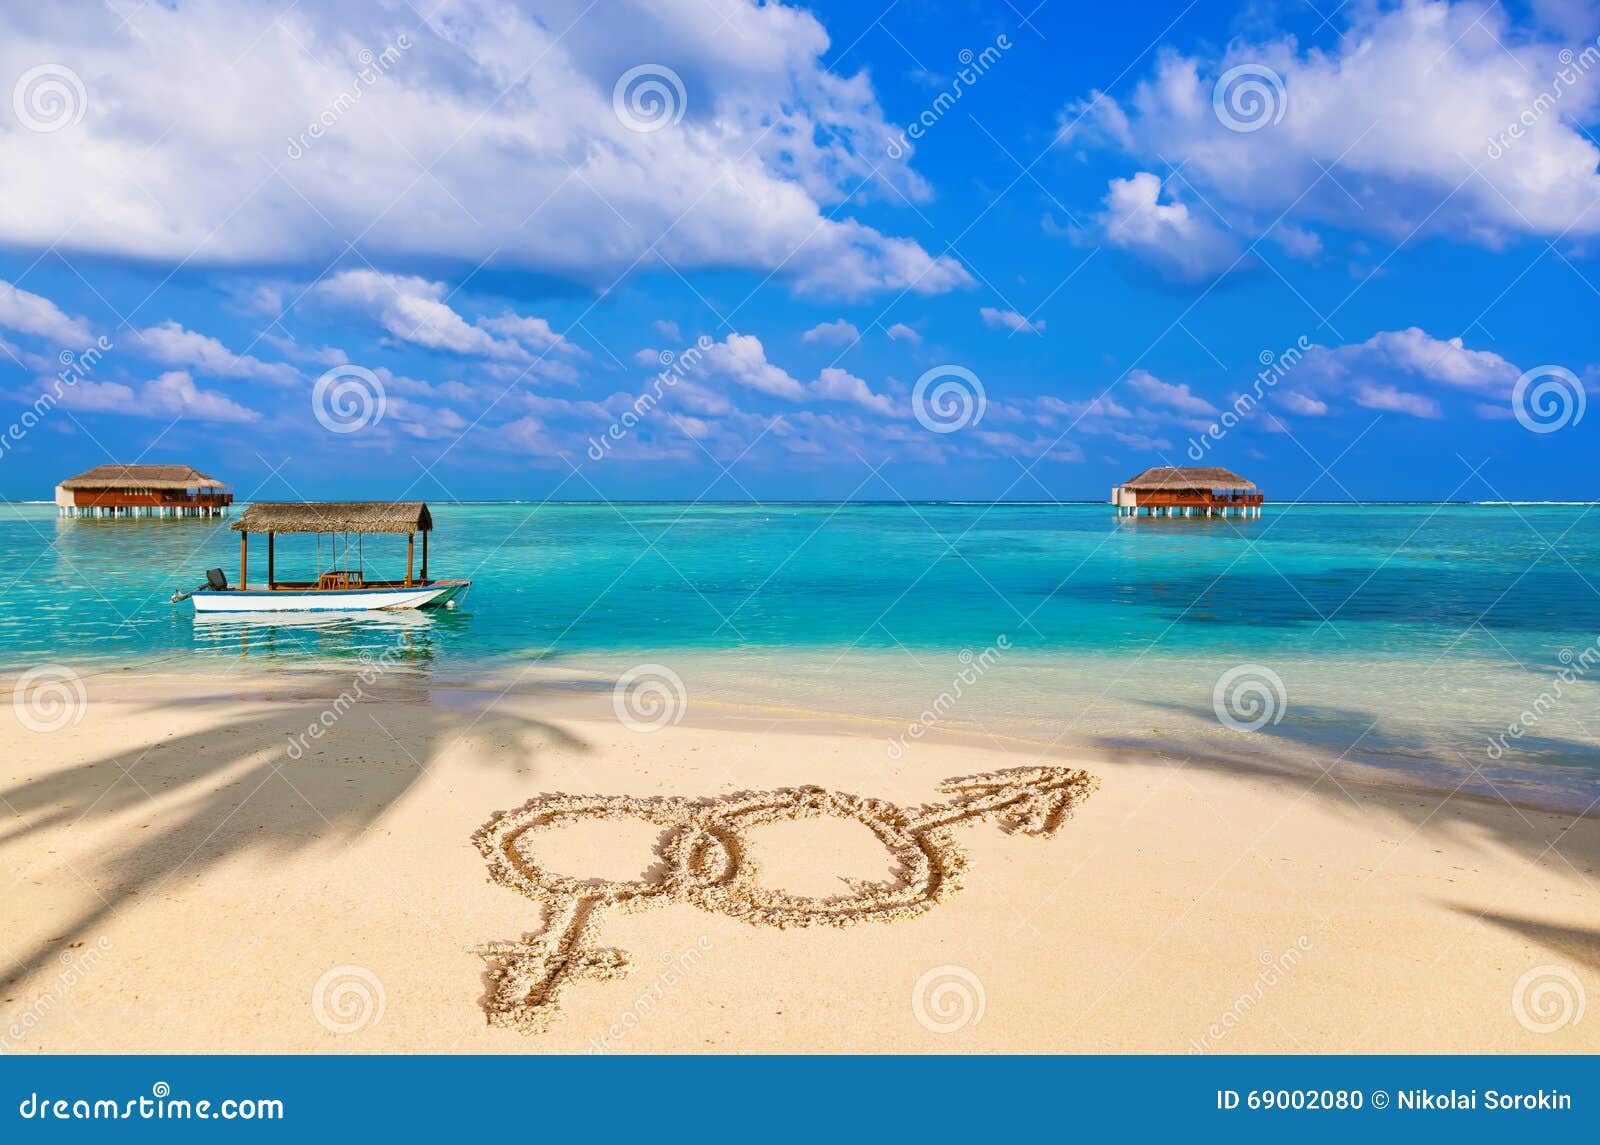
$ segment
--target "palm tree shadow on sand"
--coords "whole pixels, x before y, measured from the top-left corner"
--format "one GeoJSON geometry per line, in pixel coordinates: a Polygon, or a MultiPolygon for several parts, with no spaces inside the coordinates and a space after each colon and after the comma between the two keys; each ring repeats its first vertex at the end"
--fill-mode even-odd
{"type": "MultiPolygon", "coordinates": [[[[555,724],[500,710],[477,713],[429,704],[427,684],[384,686],[380,703],[347,703],[318,738],[303,734],[331,710],[346,678],[312,698],[270,701],[270,707],[199,730],[141,743],[0,790],[0,803],[11,815],[10,824],[0,829],[0,847],[21,857],[6,864],[18,879],[44,860],[34,839],[52,829],[95,826],[159,801],[151,817],[177,821],[147,834],[140,824],[135,845],[115,848],[96,869],[77,872],[95,887],[96,903],[21,954],[0,980],[0,987],[19,983],[50,963],[65,943],[83,938],[142,895],[253,850],[290,855],[315,846],[353,842],[409,795],[429,765],[463,739],[492,745],[483,756],[509,768],[531,767],[542,745],[587,751],[587,744],[555,724]],[[406,705],[404,731],[390,729],[385,714],[397,700],[406,705]],[[320,770],[314,804],[304,796],[311,773],[320,770]],[[342,781],[327,783],[329,769],[342,781]]],[[[100,716],[120,721],[122,709],[100,716]]]]}

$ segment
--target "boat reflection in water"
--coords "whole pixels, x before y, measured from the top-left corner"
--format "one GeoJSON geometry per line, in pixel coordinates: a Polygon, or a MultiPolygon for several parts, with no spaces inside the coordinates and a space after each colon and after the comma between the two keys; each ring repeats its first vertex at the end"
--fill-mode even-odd
{"type": "Polygon", "coordinates": [[[298,667],[317,665],[334,669],[370,667],[408,671],[428,670],[435,662],[444,631],[465,622],[458,612],[410,611],[379,611],[252,613],[199,613],[193,617],[195,646],[218,652],[234,650],[244,656],[291,661],[298,667]]]}

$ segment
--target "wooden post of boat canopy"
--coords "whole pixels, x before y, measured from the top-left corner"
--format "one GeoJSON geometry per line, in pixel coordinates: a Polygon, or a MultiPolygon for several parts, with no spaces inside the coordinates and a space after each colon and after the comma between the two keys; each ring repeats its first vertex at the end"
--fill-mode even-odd
{"type": "Polygon", "coordinates": [[[425,530],[422,534],[421,580],[425,585],[428,581],[428,534],[425,530]]]}
{"type": "Polygon", "coordinates": [[[240,571],[239,586],[241,590],[247,588],[248,531],[241,531],[240,571]]]}
{"type": "Polygon", "coordinates": [[[275,533],[269,531],[267,535],[268,539],[267,564],[267,587],[269,591],[273,589],[275,578],[275,533]]]}
{"type": "Polygon", "coordinates": [[[413,580],[414,552],[415,533],[408,533],[407,566],[405,583],[407,587],[411,587],[413,580]]]}

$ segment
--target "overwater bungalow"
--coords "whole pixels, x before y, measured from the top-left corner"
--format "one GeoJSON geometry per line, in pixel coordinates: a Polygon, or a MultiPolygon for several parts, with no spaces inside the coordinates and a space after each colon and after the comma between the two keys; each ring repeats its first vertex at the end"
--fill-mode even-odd
{"type": "Polygon", "coordinates": [[[1152,467],[1112,489],[1111,501],[1120,516],[1173,517],[1260,517],[1264,497],[1255,484],[1230,470],[1219,467],[1152,467]]]}
{"type": "Polygon", "coordinates": [[[121,518],[226,516],[234,497],[226,484],[187,465],[153,464],[103,464],[63,481],[55,489],[55,502],[61,517],[121,518]]]}

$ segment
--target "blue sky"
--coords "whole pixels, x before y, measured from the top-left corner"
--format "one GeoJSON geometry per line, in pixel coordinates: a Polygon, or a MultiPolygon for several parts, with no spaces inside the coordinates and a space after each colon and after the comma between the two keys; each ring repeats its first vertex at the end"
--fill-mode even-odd
{"type": "Polygon", "coordinates": [[[1600,415],[1581,416],[1600,379],[1593,318],[1600,295],[1599,11],[1594,3],[1224,4],[825,4],[787,7],[718,0],[596,4],[354,3],[333,7],[237,1],[107,6],[94,17],[7,2],[0,116],[0,497],[45,499],[58,478],[107,460],[185,461],[232,483],[240,497],[1091,499],[1150,464],[1223,464],[1255,478],[1273,499],[1593,498],[1585,467],[1600,415]]]}

